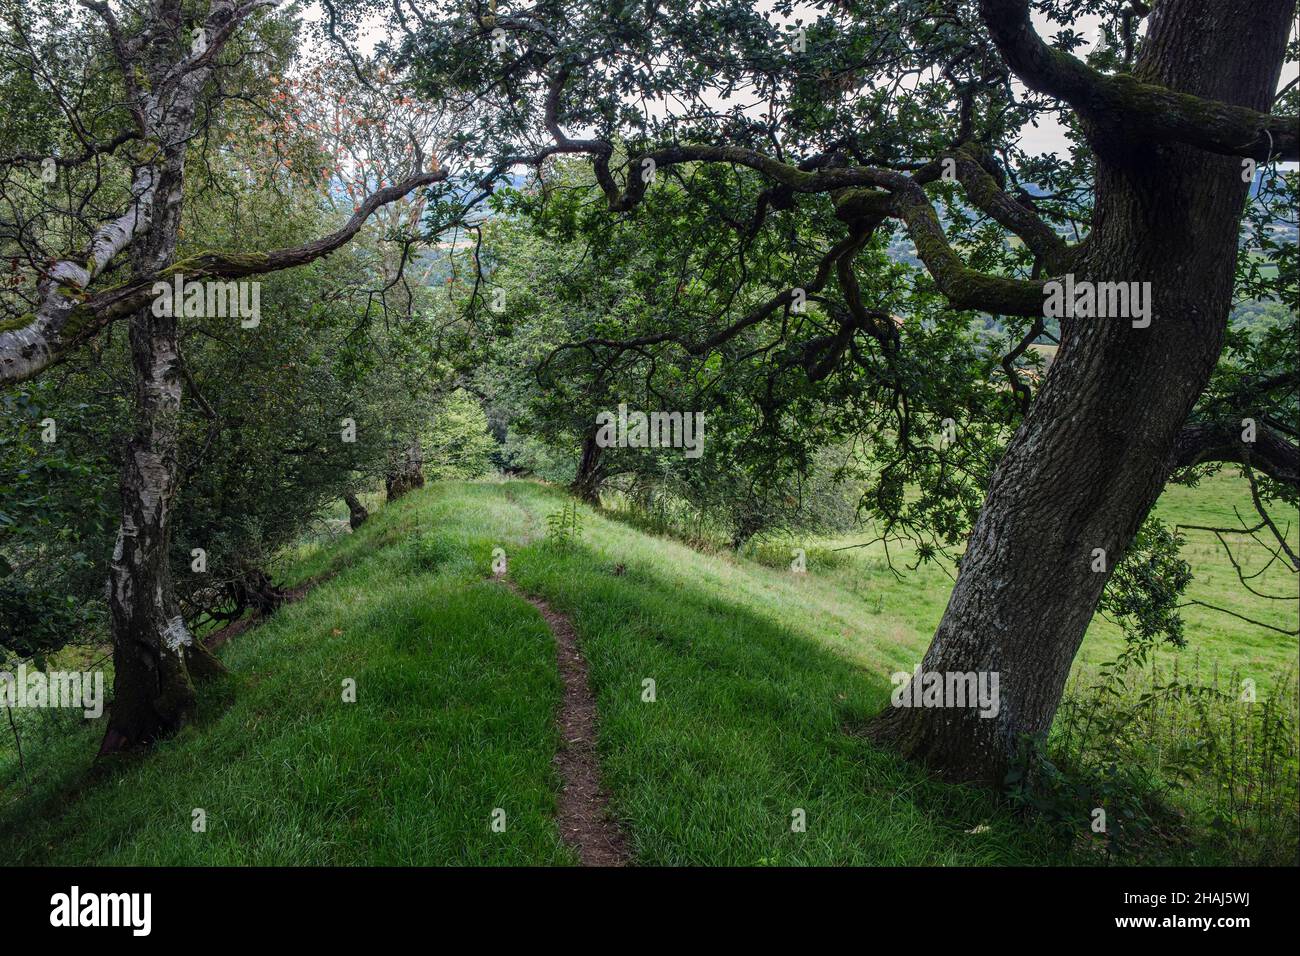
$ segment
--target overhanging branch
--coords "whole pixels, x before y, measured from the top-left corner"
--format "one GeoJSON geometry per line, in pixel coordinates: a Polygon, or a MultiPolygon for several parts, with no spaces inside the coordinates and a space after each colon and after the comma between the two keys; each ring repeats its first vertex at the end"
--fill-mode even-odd
{"type": "Polygon", "coordinates": [[[1257,427],[1254,442],[1243,442],[1241,425],[1214,423],[1196,423],[1185,426],[1176,440],[1173,452],[1174,467],[1187,467],[1206,462],[1228,462],[1248,465],[1275,480],[1300,489],[1300,449],[1266,427],[1257,427]]]}
{"type": "Polygon", "coordinates": [[[1033,28],[1027,0],[980,0],[981,16],[1008,65],[1030,89],[1064,100],[1083,117],[1106,126],[1122,121],[1125,135],[1150,141],[1179,142],[1220,154],[1253,158],[1261,162],[1274,159],[1300,161],[1300,118],[1278,116],[1170,90],[1126,74],[1107,75],[1091,68],[1077,58],[1047,45],[1033,28]]]}
{"type": "Polygon", "coordinates": [[[446,170],[420,173],[371,194],[339,230],[308,243],[264,253],[202,253],[176,262],[167,268],[88,297],[83,290],[116,254],[128,246],[140,223],[134,210],[148,207],[148,192],[141,191],[132,211],[102,228],[96,236],[86,268],[70,260],[57,263],[42,281],[43,296],[41,309],[27,326],[0,333],[0,386],[27,380],[57,362],[112,321],[138,310],[152,299],[154,284],[182,274],[187,280],[231,279],[273,272],[306,264],[337,250],[351,240],[374,211],[416,189],[446,179],[446,170]]]}

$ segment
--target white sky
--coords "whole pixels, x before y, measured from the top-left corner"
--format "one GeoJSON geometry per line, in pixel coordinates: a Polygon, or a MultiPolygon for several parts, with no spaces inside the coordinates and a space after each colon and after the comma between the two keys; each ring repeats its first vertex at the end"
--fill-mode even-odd
{"type": "MultiPolygon", "coordinates": [[[[1030,154],[1051,153],[1064,156],[1068,154],[1069,144],[1062,126],[1052,117],[1043,117],[1038,128],[1028,124],[1022,127],[1021,149],[1030,154]]],[[[1090,38],[1090,42],[1075,54],[1082,56],[1093,49],[1100,37],[1101,18],[1089,13],[1071,25],[1080,34],[1090,38]]],[[[1061,28],[1041,13],[1032,10],[1031,15],[1036,29],[1045,39],[1061,28]]],[[[1023,86],[1017,80],[1015,87],[1023,91],[1023,86]]]]}
{"type": "MultiPolygon", "coordinates": [[[[1051,116],[1040,118],[1039,126],[1027,125],[1022,128],[1022,148],[1030,154],[1047,153],[1065,154],[1070,146],[1063,129],[1051,116]]],[[[1089,40],[1077,54],[1081,56],[1092,50],[1100,37],[1101,18],[1094,14],[1085,14],[1069,26],[1089,40]]],[[[1061,29],[1061,25],[1053,23],[1042,12],[1033,11],[1032,16],[1037,30],[1046,38],[1061,29]]],[[[368,51],[372,49],[380,34],[380,27],[377,21],[374,28],[362,36],[360,46],[368,51]]],[[[1289,64],[1284,69],[1281,83],[1285,84],[1295,77],[1300,66],[1289,64]]],[[[772,0],[758,0],[756,7],[769,13],[779,22],[787,20],[771,12],[772,0]]],[[[807,22],[815,12],[809,5],[797,14],[807,22]]],[[[314,4],[308,8],[308,16],[319,18],[319,6],[314,4]]],[[[581,130],[571,130],[572,135],[583,135],[581,130]]]]}
{"type": "MultiPolygon", "coordinates": [[[[1033,154],[1044,152],[1064,153],[1068,148],[1068,143],[1060,126],[1048,117],[1043,119],[1038,127],[1027,126],[1022,129],[1022,148],[1033,154]]],[[[1086,49],[1090,50],[1099,35],[1100,19],[1094,15],[1085,15],[1073,24],[1073,28],[1091,40],[1086,49]]],[[[377,21],[373,28],[364,32],[358,44],[369,53],[380,36],[380,26],[377,21]]],[[[1035,12],[1033,16],[1036,27],[1047,38],[1060,26],[1055,26],[1040,13],[1035,12]]],[[[312,3],[306,8],[305,17],[309,20],[320,21],[321,9],[317,3],[312,3]]],[[[1291,63],[1284,70],[1282,81],[1283,85],[1295,77],[1300,67],[1291,63]]],[[[756,7],[770,11],[772,0],[758,0],[756,7]]],[[[75,0],[67,0],[70,12],[76,8],[75,0]]],[[[803,10],[804,20],[809,19],[810,7],[803,10]]]]}

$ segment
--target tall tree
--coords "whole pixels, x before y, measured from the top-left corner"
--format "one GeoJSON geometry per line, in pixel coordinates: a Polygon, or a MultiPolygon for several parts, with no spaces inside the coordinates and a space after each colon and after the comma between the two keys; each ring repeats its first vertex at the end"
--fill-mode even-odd
{"type": "MultiPolygon", "coordinates": [[[[1103,75],[1048,47],[1034,32],[1025,0],[983,0],[981,13],[1004,60],[1030,88],[1072,105],[1096,155],[1093,232],[1068,263],[1077,280],[1150,282],[1150,327],[1134,329],[1129,322],[1076,319],[1063,324],[1062,346],[1035,401],[993,476],[986,501],[969,541],[950,602],[921,668],[927,671],[1000,671],[1003,712],[992,722],[968,710],[897,709],[884,715],[879,736],[957,777],[1000,780],[1005,759],[1024,735],[1041,738],[1050,727],[1070,669],[1116,557],[1128,547],[1193,437],[1185,432],[1188,415],[1209,381],[1222,348],[1231,305],[1240,221],[1249,185],[1240,157],[1296,156],[1296,120],[1267,116],[1278,86],[1295,0],[1234,5],[1198,0],[1157,5],[1131,75],[1103,75]],[[1098,573],[1095,548],[1109,556],[1098,573]]],[[[1296,448],[1270,433],[1270,444],[1242,445],[1239,430],[1224,450],[1203,442],[1194,454],[1255,457],[1270,472],[1300,482],[1296,448]]]]}
{"type": "Polygon", "coordinates": [[[114,648],[114,699],[101,754],[145,743],[180,727],[193,714],[196,682],[221,666],[188,632],[174,596],[168,563],[171,508],[178,486],[177,430],[184,383],[175,310],[154,309],[154,283],[182,275],[187,282],[244,278],[309,263],[345,245],[377,209],[447,177],[435,163],[360,198],[353,213],[337,231],[301,245],[265,252],[201,254],[177,261],[176,252],[188,183],[187,162],[193,142],[230,94],[223,85],[241,59],[227,53],[258,16],[279,6],[278,0],[211,0],[199,15],[178,0],[167,0],[146,6],[79,0],[94,18],[70,34],[51,11],[6,4],[4,49],[8,69],[22,70],[62,115],[62,135],[44,136],[45,153],[29,152],[0,159],[9,192],[17,169],[57,169],[70,190],[62,210],[75,227],[36,229],[30,220],[15,223],[8,237],[34,272],[28,296],[22,282],[11,301],[29,309],[0,326],[0,386],[25,381],[63,360],[117,320],[127,320],[135,389],[135,425],[126,453],[121,484],[121,521],[110,571],[109,598],[114,648]],[[109,75],[104,95],[111,107],[98,110],[66,82],[109,75]],[[121,180],[121,212],[96,223],[85,212],[99,207],[108,191],[102,182],[121,180]],[[55,75],[46,64],[71,60],[83,69],[55,75]]]}
{"type": "Polygon", "coordinates": [[[996,719],[955,708],[893,709],[875,726],[878,738],[956,779],[998,782],[1023,737],[1041,738],[1051,725],[1073,659],[1109,579],[1175,467],[1215,460],[1240,461],[1292,490],[1300,480],[1297,446],[1275,426],[1246,441],[1238,423],[1188,421],[1215,368],[1228,324],[1242,215],[1254,165],[1300,158],[1296,116],[1272,115],[1295,1],[1163,0],[1157,5],[1043,4],[1065,20],[1106,5],[1105,30],[1117,42],[1084,60],[1072,54],[1083,38],[1065,29],[1051,46],[1035,31],[1028,0],[933,3],[916,0],[870,0],[813,5],[823,12],[807,27],[789,23],[796,5],[781,2],[770,17],[745,2],[674,0],[649,4],[429,4],[407,36],[407,52],[432,90],[459,84],[499,106],[477,132],[502,172],[523,164],[543,169],[557,154],[586,155],[611,213],[629,220],[656,197],[655,176],[688,176],[703,167],[753,170],[767,185],[758,195],[739,188],[726,218],[738,236],[730,255],[743,266],[723,293],[755,292],[743,269],[752,234],[791,228],[799,211],[814,210],[824,238],[820,260],[796,285],[763,295],[751,309],[696,312],[696,322],[616,342],[596,334],[580,344],[619,352],[669,346],[708,355],[767,320],[785,323],[796,303],[814,302],[831,330],[800,344],[811,370],[878,357],[901,463],[919,454],[925,408],[908,402],[926,372],[925,357],[907,356],[887,316],[863,292],[857,257],[901,225],[930,281],[954,310],[991,313],[1025,336],[1001,362],[1020,405],[1017,427],[990,478],[946,612],[924,660],[925,672],[999,672],[1002,704],[996,719]],[[1055,318],[1048,282],[1135,283],[1152,297],[1145,318],[1055,318]],[[1026,157],[1016,146],[1023,125],[1058,115],[1078,146],[1069,160],[1026,157]],[[1015,371],[1027,346],[1059,329],[1059,352],[1036,392],[1015,371]],[[978,238],[990,229],[1000,231],[996,252],[978,238]]]}

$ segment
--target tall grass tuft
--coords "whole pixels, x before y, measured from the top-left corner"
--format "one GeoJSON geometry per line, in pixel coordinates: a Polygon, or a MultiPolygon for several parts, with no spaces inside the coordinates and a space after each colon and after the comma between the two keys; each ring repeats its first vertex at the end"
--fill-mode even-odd
{"type": "Polygon", "coordinates": [[[1295,865],[1300,832],[1300,769],[1297,758],[1298,702],[1296,672],[1290,668],[1264,688],[1236,669],[1223,673],[1216,664],[1205,669],[1197,656],[1188,664],[1175,657],[1171,667],[1153,659],[1138,666],[1115,666],[1091,677],[1076,677],[1068,687],[1049,742],[1048,755],[1053,764],[1091,793],[1106,793],[1122,808],[1120,823],[1128,828],[1127,840],[1104,840],[1108,854],[1144,856],[1154,852],[1146,838],[1157,834],[1177,839],[1179,832],[1214,835],[1207,850],[1225,864],[1295,865]]]}

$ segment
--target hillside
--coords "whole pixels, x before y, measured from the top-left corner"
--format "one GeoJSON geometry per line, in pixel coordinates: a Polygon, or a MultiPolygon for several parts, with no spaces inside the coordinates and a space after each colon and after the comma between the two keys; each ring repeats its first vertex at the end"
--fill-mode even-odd
{"type": "MultiPolygon", "coordinates": [[[[150,754],[90,770],[97,727],[33,737],[28,744],[29,788],[11,761],[0,766],[0,844],[7,862],[37,864],[429,864],[528,865],[577,863],[578,853],[555,826],[564,769],[556,720],[566,689],[556,663],[555,620],[572,622],[585,660],[598,723],[594,750],[612,814],[637,865],[772,864],[965,865],[1068,862],[1094,859],[1086,836],[1064,843],[973,789],[946,786],[874,747],[859,732],[870,716],[889,704],[889,672],[912,668],[925,644],[924,620],[942,600],[914,601],[930,584],[901,582],[884,603],[872,583],[887,574],[810,551],[807,575],[743,558],[704,554],[582,508],[582,534],[565,546],[546,540],[547,519],[569,500],[558,490],[527,482],[437,484],[378,511],[355,533],[299,549],[290,572],[293,581],[321,580],[303,598],[220,647],[230,677],[205,696],[202,720],[150,754]],[[511,587],[492,578],[493,549],[505,550],[511,587]],[[527,597],[547,601],[555,619],[549,625],[527,597]],[[355,680],[356,703],[342,701],[345,680],[355,680]],[[192,829],[195,809],[204,810],[206,832],[192,829]],[[800,809],[807,829],[791,827],[800,809]]],[[[1277,677],[1295,643],[1279,635],[1250,657],[1277,677]]],[[[1208,842],[1194,850],[1160,846],[1156,855],[1186,862],[1218,862],[1208,842]]]]}

